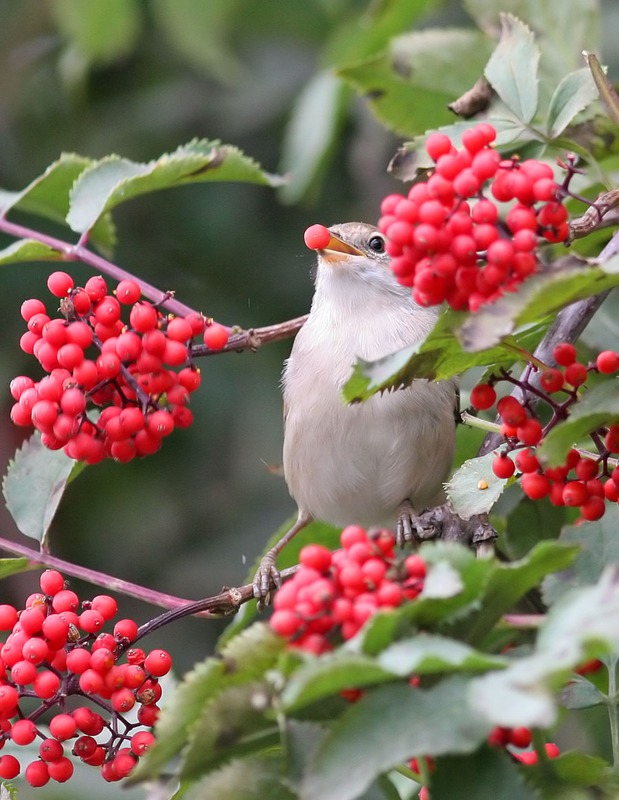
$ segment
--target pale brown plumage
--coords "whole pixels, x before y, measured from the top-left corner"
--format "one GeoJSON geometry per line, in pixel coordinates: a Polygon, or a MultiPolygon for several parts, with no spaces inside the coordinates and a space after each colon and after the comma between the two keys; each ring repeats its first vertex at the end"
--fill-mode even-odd
{"type": "MultiPolygon", "coordinates": [[[[354,523],[368,525],[392,523],[401,511],[409,515],[444,501],[443,483],[451,466],[455,441],[454,414],[457,392],[456,383],[418,380],[405,389],[375,395],[365,402],[346,406],[340,393],[357,359],[374,360],[424,339],[437,319],[437,310],[422,308],[412,301],[410,289],[400,286],[391,272],[382,234],[374,227],[361,222],[331,226],[332,237],[327,249],[319,251],[315,293],[307,322],[298,334],[284,369],[282,382],[285,408],[284,475],[291,494],[298,506],[299,520],[282,542],[288,540],[313,518],[339,525],[354,523]]],[[[256,597],[264,598],[277,578],[274,558],[281,547],[266,556],[253,584],[256,597]]],[[[411,525],[404,520],[405,538],[410,538],[411,525]]]]}

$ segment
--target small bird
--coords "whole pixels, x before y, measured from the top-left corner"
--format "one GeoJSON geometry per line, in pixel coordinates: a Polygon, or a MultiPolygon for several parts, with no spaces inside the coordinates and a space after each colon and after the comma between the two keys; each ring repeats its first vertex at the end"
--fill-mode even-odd
{"type": "Polygon", "coordinates": [[[409,387],[374,396],[362,403],[347,405],[340,394],[358,358],[375,360],[422,340],[431,330],[439,314],[436,308],[423,308],[413,301],[410,288],[400,285],[391,271],[383,234],[373,225],[354,222],[330,226],[327,246],[319,250],[315,291],[308,319],[297,335],[283,372],[284,422],[283,468],[287,486],[298,508],[297,522],[263,558],[253,583],[254,594],[263,604],[281,580],[275,564],[278,552],[313,519],[335,524],[385,525],[397,520],[398,543],[414,539],[414,519],[423,509],[445,503],[444,483],[452,463],[455,444],[455,417],[458,393],[456,381],[415,380],[409,387]]]}

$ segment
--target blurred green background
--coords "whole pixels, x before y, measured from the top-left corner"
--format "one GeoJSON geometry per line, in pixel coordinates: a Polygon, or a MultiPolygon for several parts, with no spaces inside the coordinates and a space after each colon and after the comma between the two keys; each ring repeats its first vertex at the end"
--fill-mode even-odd
{"type": "MultiPolygon", "coordinates": [[[[195,137],[218,138],[243,149],[271,172],[289,171],[284,149],[295,104],[308,83],[330,65],[331,53],[353,48],[371,2],[359,0],[0,0],[0,187],[11,190],[21,189],[64,150],[98,158],[112,152],[145,162],[195,137]],[[94,28],[88,25],[95,10],[99,16],[94,28]]],[[[107,462],[86,470],[67,492],[51,533],[52,549],[58,556],[163,591],[194,599],[219,592],[222,586],[239,584],[269,537],[295,509],[283,481],[266,467],[279,464],[282,434],[279,375],[291,342],[281,342],[254,353],[230,354],[202,360],[203,385],[191,402],[197,420],[191,429],[175,432],[156,456],[126,466],[107,462]]],[[[114,211],[118,230],[117,263],[221,322],[249,327],[268,325],[306,312],[310,304],[312,255],[303,246],[303,230],[310,224],[360,219],[376,221],[381,196],[401,186],[384,171],[400,140],[374,120],[362,99],[345,90],[337,92],[337,108],[329,112],[329,92],[317,81],[315,113],[304,120],[299,140],[320,157],[298,165],[296,179],[282,191],[232,183],[196,185],[139,198],[114,211]]],[[[0,269],[1,318],[0,381],[4,388],[17,373],[37,375],[35,363],[19,351],[18,340],[25,327],[18,310],[27,297],[49,298],[45,285],[50,266],[25,264],[0,269]]],[[[222,624],[186,619],[157,633],[149,645],[170,648],[179,674],[210,653],[222,624]]],[[[409,0],[416,25],[468,23],[459,2],[409,0]]],[[[602,1],[602,60],[618,79],[619,3],[602,1]]],[[[9,422],[10,396],[5,388],[0,393],[0,459],[3,469],[24,435],[9,422]]],[[[36,572],[4,582],[1,602],[18,602],[38,585],[36,572]]],[[[145,621],[159,611],[127,599],[121,613],[145,621]]],[[[81,797],[79,785],[71,789],[57,786],[35,791],[36,797],[81,797]]],[[[6,511],[0,510],[0,535],[23,541],[6,511]]],[[[119,789],[96,780],[96,796],[114,797],[119,789]]],[[[71,270],[79,283],[91,273],[78,267],[71,270]]],[[[73,582],[86,598],[97,590],[73,582]]]]}

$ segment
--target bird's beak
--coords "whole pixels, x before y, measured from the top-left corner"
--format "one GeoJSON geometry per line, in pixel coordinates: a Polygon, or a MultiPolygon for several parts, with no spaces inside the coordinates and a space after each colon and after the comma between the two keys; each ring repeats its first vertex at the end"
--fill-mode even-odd
{"type": "Polygon", "coordinates": [[[345,260],[351,256],[364,256],[363,252],[343,240],[330,231],[330,236],[329,241],[326,247],[320,251],[321,257],[328,262],[335,262],[345,260]]]}

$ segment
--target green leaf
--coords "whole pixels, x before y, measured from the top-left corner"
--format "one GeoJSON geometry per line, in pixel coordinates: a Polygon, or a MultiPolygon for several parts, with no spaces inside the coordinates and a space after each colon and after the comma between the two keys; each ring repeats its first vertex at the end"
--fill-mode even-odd
{"type": "Polygon", "coordinates": [[[436,756],[447,753],[466,753],[475,750],[491,729],[471,709],[468,700],[468,682],[461,677],[447,679],[425,692],[400,683],[377,688],[357,702],[337,721],[321,743],[301,785],[300,800],[351,800],[360,796],[376,777],[415,754],[436,756]]]}
{"type": "Polygon", "coordinates": [[[477,752],[464,756],[446,756],[437,760],[435,769],[432,774],[432,800],[454,800],[454,787],[457,787],[458,797],[479,800],[496,800],[502,798],[513,800],[533,800],[530,787],[526,785],[521,771],[508,753],[487,747],[482,747],[477,752]]]}
{"type": "Polygon", "coordinates": [[[537,109],[538,97],[538,86],[537,69],[540,55],[540,51],[535,42],[533,33],[525,24],[511,14],[500,14],[502,29],[500,39],[485,68],[485,76],[506,106],[521,120],[526,123],[531,121],[537,109]]]}
{"type": "Polygon", "coordinates": [[[206,800],[210,798],[221,800],[266,800],[296,800],[297,796],[285,783],[282,773],[282,760],[278,755],[272,754],[259,756],[252,756],[233,760],[217,771],[209,774],[183,791],[181,796],[183,800],[206,800]]]}
{"type": "Polygon", "coordinates": [[[65,455],[62,450],[52,451],[42,445],[40,435],[36,432],[16,451],[14,459],[10,461],[8,469],[3,480],[3,492],[7,507],[17,526],[22,533],[40,542],[44,540],[58,507],[76,462],[65,455]]]}
{"type": "Polygon", "coordinates": [[[71,192],[67,223],[75,231],[82,233],[91,229],[101,216],[123,202],[145,193],[187,184],[210,181],[239,181],[274,186],[280,183],[279,179],[264,172],[255,161],[244,155],[238,148],[215,141],[195,139],[158,159],[147,163],[135,162],[113,155],[102,159],[84,170],[77,179],[71,192]]]}
{"type": "MultiPolygon", "coordinates": [[[[483,456],[469,459],[455,472],[446,486],[446,491],[450,502],[455,512],[464,519],[470,519],[472,516],[490,511],[506,487],[511,483],[513,479],[499,479],[492,470],[492,463],[502,448],[498,448],[483,456]]],[[[516,452],[506,454],[514,460],[516,452]]]]}
{"type": "Polygon", "coordinates": [[[386,51],[338,70],[337,74],[367,98],[377,117],[397,133],[411,136],[453,121],[453,116],[446,106],[471,86],[478,77],[490,52],[489,40],[478,32],[460,29],[442,29],[434,28],[408,34],[395,38],[386,51]]]}
{"type": "Polygon", "coordinates": [[[33,239],[22,239],[14,242],[0,251],[0,265],[4,264],[13,263],[39,261],[54,261],[63,260],[63,254],[59,251],[47,245],[33,239]]]}
{"type": "Polygon", "coordinates": [[[483,671],[503,668],[507,662],[503,657],[489,655],[476,650],[465,643],[440,636],[420,633],[413,637],[394,643],[381,652],[376,660],[380,666],[396,675],[404,677],[414,674],[418,675],[467,671],[483,671]]]}
{"type": "Polygon", "coordinates": [[[202,711],[200,719],[192,728],[187,749],[184,754],[180,772],[181,779],[196,779],[229,759],[251,754],[275,745],[279,742],[280,735],[277,723],[264,713],[272,706],[272,688],[265,682],[250,682],[242,685],[229,687],[220,692],[202,711]]]}
{"type": "Polygon", "coordinates": [[[598,92],[589,69],[585,68],[566,74],[557,87],[551,99],[547,114],[546,129],[549,137],[554,138],[561,134],[577,114],[588,106],[597,97],[598,92]]]}
{"type": "Polygon", "coordinates": [[[457,337],[458,331],[471,316],[462,312],[448,311],[440,315],[433,329],[425,340],[374,361],[357,360],[351,376],[343,388],[343,397],[348,403],[364,400],[376,393],[389,389],[407,386],[416,378],[425,378],[431,380],[443,380],[459,375],[472,367],[493,365],[507,368],[522,357],[521,350],[531,351],[539,340],[543,326],[536,325],[499,344],[500,337],[493,342],[493,346],[481,351],[465,350],[457,337]]]}
{"type": "Polygon", "coordinates": [[[607,653],[619,649],[619,567],[615,566],[606,569],[596,585],[571,591],[551,608],[545,623],[540,629],[535,647],[530,655],[516,659],[506,670],[491,673],[472,680],[470,697],[473,707],[493,725],[512,727],[521,726],[547,728],[555,723],[557,716],[556,692],[579,664],[599,654],[602,646],[607,653]]]}
{"type": "Polygon", "coordinates": [[[506,336],[522,325],[539,320],[558,311],[577,300],[600,293],[619,284],[619,275],[606,273],[601,267],[581,266],[569,266],[551,270],[527,279],[516,292],[504,295],[493,303],[482,307],[476,314],[470,314],[457,333],[464,350],[471,352],[484,351],[495,346],[506,336]]]}
{"type": "Polygon", "coordinates": [[[549,606],[553,604],[568,591],[574,588],[595,584],[608,564],[619,563],[619,538],[616,533],[619,528],[619,507],[615,504],[608,504],[605,514],[600,520],[566,527],[560,532],[559,543],[578,548],[577,554],[573,562],[567,569],[546,577],[542,586],[544,603],[549,606]]]}
{"type": "Polygon", "coordinates": [[[556,425],[544,438],[543,442],[538,449],[538,455],[547,463],[553,466],[563,463],[567,453],[573,445],[601,427],[619,422],[619,389],[617,379],[613,378],[596,385],[582,394],[578,401],[570,412],[570,417],[556,425]]]}
{"type": "Polygon", "coordinates": [[[550,573],[564,569],[576,558],[577,548],[553,541],[541,541],[522,559],[510,563],[494,562],[494,568],[489,576],[481,602],[481,610],[474,621],[469,619],[462,626],[462,638],[475,645],[480,644],[501,616],[513,608],[517,601],[531,589],[535,587],[550,573]]]}
{"type": "Polygon", "coordinates": [[[349,93],[345,91],[343,84],[329,71],[323,71],[316,74],[303,89],[296,102],[287,126],[279,168],[282,173],[291,177],[279,190],[280,198],[287,203],[296,203],[304,196],[326,165],[330,151],[343,119],[344,102],[349,93]]]}
{"type": "Polygon", "coordinates": [[[178,52],[194,67],[199,69],[225,83],[233,83],[243,77],[244,69],[232,49],[230,41],[234,23],[238,17],[240,4],[238,0],[210,0],[206,3],[202,0],[155,0],[150,4],[161,31],[170,41],[178,52]]]}
{"type": "Polygon", "coordinates": [[[134,774],[137,780],[158,776],[167,763],[184,747],[194,727],[198,725],[210,703],[222,692],[231,687],[243,685],[261,678],[266,670],[274,664],[284,645],[284,639],[274,634],[266,624],[257,624],[238,635],[222,649],[221,656],[217,658],[210,658],[195,667],[177,686],[163,708],[157,723],[157,744],[142,758],[134,774]]]}
{"type": "Polygon", "coordinates": [[[39,564],[32,565],[28,558],[22,557],[15,558],[0,558],[0,579],[8,577],[12,575],[31,570],[39,567],[39,564]]]}
{"type": "Polygon", "coordinates": [[[393,680],[396,674],[383,668],[369,657],[340,648],[332,653],[323,654],[320,658],[312,659],[295,671],[287,683],[281,697],[282,706],[288,713],[293,713],[299,709],[347,689],[364,687],[393,680]]]}
{"type": "Polygon", "coordinates": [[[561,690],[559,694],[559,701],[562,706],[568,709],[580,709],[592,707],[604,703],[605,699],[604,695],[589,681],[577,675],[575,675],[561,690]]]}
{"type": "MultiPolygon", "coordinates": [[[[65,219],[69,209],[69,194],[79,175],[88,167],[95,163],[92,159],[71,153],[63,153],[58,160],[52,163],[46,170],[23,189],[19,191],[11,192],[0,190],[0,211],[6,214],[13,209],[44,217],[58,223],[66,224],[65,219]]],[[[110,215],[104,215],[91,231],[90,241],[109,253],[115,243],[115,230],[110,215]]]]}
{"type": "Polygon", "coordinates": [[[80,0],[53,0],[51,7],[59,30],[71,41],[75,48],[92,63],[103,64],[114,62],[130,53],[140,34],[141,22],[141,12],[139,3],[134,0],[89,0],[85,3],[80,0]]]}

